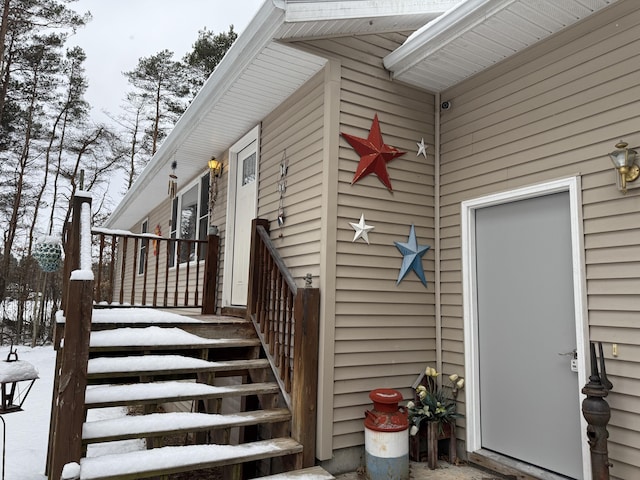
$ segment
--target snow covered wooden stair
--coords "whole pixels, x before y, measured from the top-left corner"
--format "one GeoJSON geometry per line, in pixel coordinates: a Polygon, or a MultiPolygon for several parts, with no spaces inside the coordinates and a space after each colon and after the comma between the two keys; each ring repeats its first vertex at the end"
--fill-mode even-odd
{"type": "Polygon", "coordinates": [[[168,475],[176,473],[220,467],[264,459],[298,454],[302,452],[302,445],[290,438],[278,438],[270,440],[260,441],[239,445],[195,445],[175,447],[171,446],[142,451],[91,458],[86,458],[81,460],[80,480],[133,480],[168,475]]]}
{"type": "Polygon", "coordinates": [[[230,372],[243,372],[247,373],[251,370],[265,369],[270,367],[267,359],[260,359],[219,361],[213,362],[196,358],[179,355],[141,355],[139,356],[111,357],[98,357],[89,360],[88,369],[88,379],[90,383],[110,379],[120,379],[153,374],[154,377],[181,377],[196,373],[207,373],[226,374],[230,372]]]}
{"type": "MultiPolygon", "coordinates": [[[[267,222],[254,222],[246,319],[215,315],[215,293],[197,310],[186,306],[170,311],[151,308],[110,307],[94,304],[94,285],[89,271],[92,267],[90,246],[78,247],[84,241],[78,230],[90,223],[77,218],[86,199],[75,199],[71,229],[67,239],[62,312],[57,319],[54,343],[58,350],[47,473],[49,480],[59,480],[64,465],[80,464],[70,471],[80,479],[131,479],[159,477],[165,480],[200,469],[205,477],[211,474],[207,469],[223,467],[223,477],[237,479],[292,472],[315,465],[315,448],[319,291],[308,286],[298,289],[273,247],[265,249],[267,222]],[[107,419],[93,413],[113,407],[129,409],[129,414],[107,419]],[[113,448],[125,439],[145,446],[129,452],[113,448]],[[260,247],[253,243],[259,237],[260,247]]],[[[215,257],[216,242],[210,243],[208,257],[215,257]]],[[[218,291],[210,282],[205,291],[218,291]]],[[[130,269],[138,265],[135,260],[128,263],[130,269]]],[[[325,471],[320,478],[331,478],[325,471]]]]}
{"type": "Polygon", "coordinates": [[[146,438],[181,434],[216,429],[228,429],[228,428],[271,423],[285,422],[291,420],[291,412],[287,409],[282,408],[278,409],[263,410],[230,414],[211,414],[186,412],[158,413],[146,415],[130,415],[118,418],[85,422],[82,435],[84,444],[124,440],[135,438],[146,438]]]}

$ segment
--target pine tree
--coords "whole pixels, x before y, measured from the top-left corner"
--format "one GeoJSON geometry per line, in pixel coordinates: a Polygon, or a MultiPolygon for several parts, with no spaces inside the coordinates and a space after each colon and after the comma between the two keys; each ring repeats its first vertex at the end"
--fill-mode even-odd
{"type": "Polygon", "coordinates": [[[157,54],[139,59],[136,69],[123,73],[134,88],[132,94],[142,100],[145,105],[145,114],[149,125],[145,133],[150,139],[150,148],[149,155],[153,156],[157,150],[159,144],[186,108],[186,97],[188,90],[186,85],[184,68],[180,62],[173,60],[173,52],[165,49],[157,54]]]}
{"type": "Polygon", "coordinates": [[[233,25],[230,25],[228,33],[224,32],[217,34],[205,28],[198,32],[198,38],[192,46],[192,51],[186,54],[183,58],[183,62],[189,69],[189,79],[191,87],[192,96],[195,96],[205,82],[218,65],[237,38],[237,34],[234,30],[233,25]]]}

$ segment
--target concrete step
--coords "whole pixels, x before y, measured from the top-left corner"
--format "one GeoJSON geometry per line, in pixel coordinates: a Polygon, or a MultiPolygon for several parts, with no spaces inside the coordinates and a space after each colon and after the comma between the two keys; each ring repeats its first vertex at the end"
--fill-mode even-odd
{"type": "Polygon", "coordinates": [[[316,466],[307,468],[261,477],[257,477],[263,480],[332,480],[336,478],[320,466],[316,466]]]}

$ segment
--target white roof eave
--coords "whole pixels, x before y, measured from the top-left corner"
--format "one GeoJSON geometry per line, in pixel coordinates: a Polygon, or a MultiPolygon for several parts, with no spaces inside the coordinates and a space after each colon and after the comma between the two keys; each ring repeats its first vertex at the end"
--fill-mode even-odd
{"type": "Polygon", "coordinates": [[[559,32],[620,0],[539,0],[533,3],[528,0],[466,0],[422,27],[407,39],[405,43],[383,59],[383,63],[395,79],[432,92],[441,92],[482,71],[559,32]]]}
{"type": "Polygon", "coordinates": [[[386,56],[383,60],[384,67],[393,72],[394,76],[399,76],[423,60],[473,27],[481,23],[495,11],[500,10],[517,0],[466,0],[423,27],[410,36],[404,44],[386,56]]]}
{"type": "Polygon", "coordinates": [[[193,100],[141,174],[105,223],[106,228],[130,228],[133,223],[141,219],[126,213],[134,210],[149,185],[167,166],[175,150],[182,144],[192,128],[202,119],[210,105],[223,95],[240,75],[250,61],[273,40],[273,37],[284,21],[283,1],[273,0],[264,3],[247,27],[230,49],[193,100]]]}
{"type": "Polygon", "coordinates": [[[416,29],[461,0],[408,0],[402,3],[395,0],[318,0],[266,0],[191,103],[144,170],[107,220],[104,226],[111,229],[130,229],[165,200],[171,161],[177,159],[178,187],[206,170],[206,162],[212,155],[220,157],[236,141],[257,124],[275,107],[293,93],[292,89],[310,78],[322,68],[327,59],[296,49],[289,41],[314,35],[325,36],[364,33],[393,28],[416,29]],[[274,63],[266,74],[260,69],[266,58],[273,59],[273,54],[284,60],[283,65],[298,62],[295,81],[285,88],[280,86],[283,70],[274,63]],[[240,108],[236,103],[267,92],[253,103],[246,103],[240,108]],[[303,26],[298,35],[294,33],[298,25],[303,26]],[[360,16],[360,21],[352,21],[353,16],[360,16]],[[381,21],[369,21],[376,17],[381,21]],[[351,30],[343,30],[346,24],[351,30]],[[263,75],[256,76],[256,70],[263,75]]]}

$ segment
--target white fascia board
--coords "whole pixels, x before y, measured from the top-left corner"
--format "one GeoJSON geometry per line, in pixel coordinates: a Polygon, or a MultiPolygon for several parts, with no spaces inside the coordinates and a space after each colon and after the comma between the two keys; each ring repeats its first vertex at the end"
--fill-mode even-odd
{"type": "Polygon", "coordinates": [[[383,59],[384,66],[396,76],[399,76],[458,37],[489,18],[498,12],[506,8],[517,0],[467,0],[457,5],[442,15],[418,30],[407,39],[405,43],[383,59]]]}
{"type": "Polygon", "coordinates": [[[357,18],[366,18],[388,16],[433,13],[440,13],[448,10],[455,6],[461,0],[405,0],[401,1],[393,0],[382,1],[378,0],[338,0],[321,2],[305,1],[295,1],[287,2],[286,11],[286,21],[291,23],[336,20],[345,20],[357,18]]]}
{"type": "MultiPolygon", "coordinates": [[[[284,22],[284,3],[280,0],[266,0],[247,27],[228,51],[186,110],[136,181],[106,221],[104,227],[111,228],[123,213],[138,199],[139,195],[154,177],[167,167],[173,154],[184,142],[191,131],[202,119],[210,108],[218,102],[246,68],[249,63],[273,40],[275,34],[284,22]]],[[[222,152],[212,152],[213,155],[219,156],[222,152]]]]}

